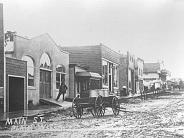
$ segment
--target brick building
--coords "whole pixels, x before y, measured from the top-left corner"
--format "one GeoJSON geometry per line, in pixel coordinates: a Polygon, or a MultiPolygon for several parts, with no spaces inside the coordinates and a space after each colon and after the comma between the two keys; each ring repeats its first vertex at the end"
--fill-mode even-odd
{"type": "MultiPolygon", "coordinates": [[[[99,81],[100,86],[98,87],[101,89],[105,89],[113,93],[117,93],[119,89],[119,60],[120,54],[101,44],[100,45],[88,46],[67,47],[64,47],[62,48],[70,53],[70,64],[78,64],[81,66],[87,66],[88,68],[88,72],[96,73],[103,77],[99,81]]],[[[71,93],[73,92],[71,91],[70,91],[71,93]]]]}
{"type": "MultiPolygon", "coordinates": [[[[8,32],[6,33],[10,33],[10,41],[7,42],[6,51],[6,56],[8,57],[15,58],[21,60],[27,61],[27,65],[28,85],[28,101],[29,103],[38,104],[40,99],[48,99],[53,98],[55,99],[59,91],[59,84],[60,86],[62,80],[64,80],[67,86],[68,84],[69,86],[69,56],[68,52],[66,52],[60,49],[48,34],[44,34],[33,38],[31,39],[26,38],[16,35],[17,34],[12,35],[11,36],[12,32],[8,32]]],[[[66,97],[68,97],[69,93],[67,90],[66,97]]]]}
{"type": "Polygon", "coordinates": [[[135,64],[136,60],[135,62],[135,57],[128,52],[125,55],[121,54],[120,59],[120,66],[119,68],[120,72],[119,77],[120,75],[119,79],[119,83],[120,81],[119,86],[121,90],[123,88],[121,87],[126,87],[126,93],[125,91],[120,94],[121,96],[125,96],[130,94],[130,90],[133,94],[134,93],[136,92],[135,87],[135,64]]]}

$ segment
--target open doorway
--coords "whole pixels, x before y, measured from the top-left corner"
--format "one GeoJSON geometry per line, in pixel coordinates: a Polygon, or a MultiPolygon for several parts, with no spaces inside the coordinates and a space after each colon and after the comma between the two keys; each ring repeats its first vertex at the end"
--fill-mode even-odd
{"type": "Polygon", "coordinates": [[[109,90],[111,93],[112,89],[112,82],[111,75],[109,75],[109,90]]]}
{"type": "Polygon", "coordinates": [[[24,109],[24,78],[19,77],[15,77],[9,76],[9,110],[10,112],[15,111],[25,110],[24,109]]]}

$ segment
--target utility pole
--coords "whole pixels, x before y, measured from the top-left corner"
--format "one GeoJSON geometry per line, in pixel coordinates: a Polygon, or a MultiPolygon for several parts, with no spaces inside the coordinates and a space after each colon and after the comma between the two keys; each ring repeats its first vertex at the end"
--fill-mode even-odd
{"type": "Polygon", "coordinates": [[[0,3],[0,95],[3,95],[4,107],[4,112],[6,112],[6,86],[5,88],[6,84],[5,86],[6,82],[5,84],[6,80],[6,70],[5,65],[6,67],[5,57],[4,42],[4,27],[3,23],[4,25],[3,16],[3,5],[4,4],[0,3]]]}

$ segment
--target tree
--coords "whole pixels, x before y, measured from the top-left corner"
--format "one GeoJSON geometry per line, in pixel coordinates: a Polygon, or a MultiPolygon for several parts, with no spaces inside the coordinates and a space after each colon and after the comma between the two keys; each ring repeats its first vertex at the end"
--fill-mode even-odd
{"type": "Polygon", "coordinates": [[[182,79],[180,79],[179,82],[179,89],[183,89],[184,87],[184,83],[182,79]]]}
{"type": "Polygon", "coordinates": [[[170,76],[170,72],[168,70],[164,69],[162,69],[160,73],[160,76],[161,80],[165,82],[168,75],[169,76],[170,76]]]}

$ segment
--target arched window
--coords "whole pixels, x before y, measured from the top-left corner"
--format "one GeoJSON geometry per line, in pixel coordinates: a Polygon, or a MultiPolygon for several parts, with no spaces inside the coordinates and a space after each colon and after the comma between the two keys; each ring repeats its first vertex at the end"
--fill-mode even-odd
{"type": "Polygon", "coordinates": [[[51,64],[50,59],[48,55],[49,54],[43,53],[40,60],[40,66],[41,68],[50,69],[51,68],[51,64]]]}
{"type": "Polygon", "coordinates": [[[22,60],[27,61],[27,66],[28,80],[28,86],[34,86],[34,63],[31,57],[27,56],[23,56],[25,57],[22,57],[22,60]]]}
{"type": "Polygon", "coordinates": [[[65,74],[66,74],[65,70],[65,66],[63,65],[57,65],[56,68],[56,88],[59,89],[59,87],[62,81],[66,82],[65,81],[65,74]]]}

